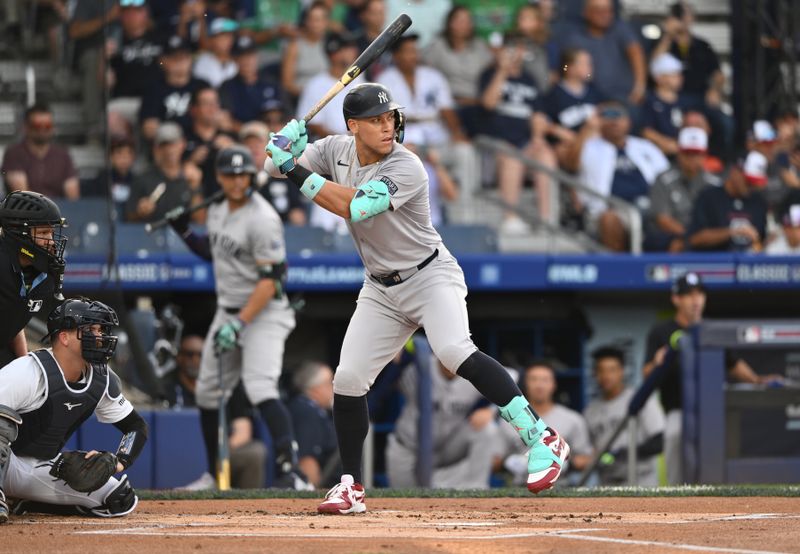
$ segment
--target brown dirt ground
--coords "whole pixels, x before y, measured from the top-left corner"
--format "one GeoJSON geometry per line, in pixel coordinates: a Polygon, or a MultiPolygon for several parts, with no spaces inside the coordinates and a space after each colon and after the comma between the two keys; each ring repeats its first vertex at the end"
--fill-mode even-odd
{"type": "Polygon", "coordinates": [[[368,499],[369,513],[357,516],[322,516],[315,513],[316,501],[283,499],[186,501],[143,501],[132,515],[118,519],[101,519],[31,515],[15,517],[0,529],[0,552],[118,553],[133,552],[139,554],[192,552],[359,553],[453,553],[488,552],[496,547],[502,554],[553,552],[631,553],[646,551],[650,554],[685,551],[750,553],[779,552],[800,552],[800,499],[790,498],[701,498],[437,499],[368,499]]]}

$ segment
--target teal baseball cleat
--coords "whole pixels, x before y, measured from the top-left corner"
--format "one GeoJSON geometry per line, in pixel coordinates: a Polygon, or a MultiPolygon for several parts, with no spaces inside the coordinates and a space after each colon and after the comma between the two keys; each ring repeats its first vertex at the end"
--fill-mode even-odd
{"type": "Polygon", "coordinates": [[[565,462],[569,456],[570,449],[568,443],[553,429],[548,426],[528,452],[528,472],[527,487],[529,491],[535,494],[552,487],[559,477],[565,462]]]}

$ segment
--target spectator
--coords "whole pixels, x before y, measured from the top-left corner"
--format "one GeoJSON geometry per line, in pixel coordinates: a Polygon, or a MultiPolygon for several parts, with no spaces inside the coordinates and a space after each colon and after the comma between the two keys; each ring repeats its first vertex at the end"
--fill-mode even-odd
{"type": "Polygon", "coordinates": [[[173,371],[164,376],[162,383],[166,400],[171,408],[188,408],[196,406],[195,391],[200,365],[203,342],[203,337],[196,335],[185,335],[181,340],[179,349],[176,358],[176,365],[173,371]]]}
{"type": "Polygon", "coordinates": [[[683,124],[683,112],[686,107],[679,94],[682,84],[682,63],[668,52],[654,58],[650,65],[650,71],[655,83],[655,89],[646,96],[642,111],[642,136],[657,145],[666,156],[675,156],[679,149],[677,141],[679,130],[683,124]]]}
{"type": "Polygon", "coordinates": [[[594,64],[594,82],[603,93],[614,99],[637,105],[643,100],[646,90],[646,68],[644,52],[635,35],[625,21],[615,19],[611,0],[585,0],[584,9],[584,25],[575,27],[572,31],[567,32],[561,44],[561,48],[577,48],[591,52],[594,64]]]}
{"type": "Polygon", "coordinates": [[[144,222],[162,219],[169,210],[182,205],[187,206],[202,200],[199,180],[189,181],[183,169],[182,158],[186,145],[182,131],[179,125],[173,122],[165,122],[160,125],[154,138],[153,155],[154,166],[134,179],[131,188],[131,194],[126,207],[126,220],[144,222]]]}
{"type": "Polygon", "coordinates": [[[798,115],[796,111],[790,110],[777,117],[775,123],[777,138],[777,151],[774,162],[782,187],[800,188],[800,141],[798,135],[798,115]]]}
{"type": "Polygon", "coordinates": [[[290,40],[283,55],[281,70],[281,85],[296,101],[306,84],[313,76],[326,70],[328,66],[328,61],[324,48],[324,38],[330,19],[330,12],[325,3],[319,0],[315,0],[303,14],[298,36],[290,40]]]}
{"type": "Polygon", "coordinates": [[[406,13],[413,22],[413,32],[419,35],[419,48],[426,48],[433,38],[441,32],[444,27],[446,15],[451,8],[452,0],[386,0],[386,21],[393,21],[402,13],[406,13]]]}
{"type": "MultiPolygon", "coordinates": [[[[525,71],[523,64],[524,47],[518,36],[511,34],[506,39],[506,45],[497,54],[496,66],[488,69],[481,75],[480,86],[482,93],[481,103],[487,115],[486,133],[519,148],[527,156],[552,169],[556,166],[555,155],[543,137],[548,124],[541,108],[541,89],[530,74],[525,71]]],[[[530,232],[529,228],[512,209],[518,207],[526,168],[520,160],[507,154],[497,153],[496,160],[498,183],[501,197],[508,208],[501,229],[505,233],[516,234],[530,232]]],[[[538,214],[543,221],[551,221],[551,201],[554,197],[550,177],[540,172],[535,177],[538,200],[538,214]]]]}
{"type": "Polygon", "coordinates": [[[544,16],[539,4],[523,4],[517,11],[515,18],[515,24],[514,29],[522,38],[524,46],[524,68],[534,79],[542,91],[548,91],[555,80],[555,74],[551,75],[549,67],[547,47],[549,40],[549,32],[548,21],[544,16]]]}
{"type": "MultiPolygon", "coordinates": [[[[469,382],[448,371],[440,362],[431,356],[430,377],[431,381],[433,468],[431,486],[435,488],[478,489],[488,489],[492,462],[492,449],[487,447],[496,431],[495,417],[498,413],[469,382]]],[[[399,387],[405,401],[394,430],[389,436],[386,451],[386,463],[390,486],[397,488],[420,486],[415,474],[418,452],[418,436],[417,432],[419,413],[417,402],[418,379],[417,370],[407,366],[400,376],[399,387]]]]}
{"type": "Polygon", "coordinates": [[[293,376],[293,385],[298,394],[288,403],[298,447],[299,468],[315,488],[326,488],[339,481],[340,467],[337,444],[331,411],[333,404],[333,372],[330,367],[320,362],[312,362],[303,363],[293,376]]]}
{"type": "Polygon", "coordinates": [[[678,252],[685,250],[685,235],[689,225],[695,200],[700,192],[708,185],[721,185],[719,179],[704,170],[704,161],[707,151],[707,135],[702,129],[694,127],[684,127],[678,135],[678,154],[672,167],[657,177],[650,191],[650,218],[645,246],[647,250],[678,252]]]}
{"type": "Polygon", "coordinates": [[[767,245],[766,253],[772,255],[796,255],[800,254],[800,190],[796,189],[792,189],[787,193],[786,197],[779,208],[776,212],[775,217],[776,221],[781,228],[781,233],[772,241],[767,245]]]}
{"type": "Polygon", "coordinates": [[[109,151],[109,164],[93,179],[85,184],[81,184],[80,198],[97,197],[106,198],[113,202],[116,221],[123,221],[125,217],[125,208],[131,193],[131,186],[133,179],[133,166],[136,160],[136,150],[134,142],[126,137],[111,137],[109,151]]]}
{"type": "Polygon", "coordinates": [[[455,5],[448,13],[444,29],[441,35],[434,38],[425,52],[424,60],[427,64],[441,72],[447,80],[456,105],[456,110],[463,126],[469,136],[474,136],[484,129],[480,118],[483,114],[480,104],[479,78],[485,69],[494,59],[489,47],[482,38],[476,36],[471,13],[465,6],[455,5]]]}
{"type": "Polygon", "coordinates": [[[554,145],[555,152],[560,164],[563,166],[565,157],[576,139],[576,134],[596,111],[596,105],[605,99],[591,81],[593,72],[591,56],[587,50],[573,49],[565,49],[561,54],[561,61],[559,65],[561,78],[548,92],[542,100],[541,106],[549,121],[547,132],[549,139],[554,145]]]}
{"type": "MultiPolygon", "coordinates": [[[[184,154],[184,159],[189,167],[193,166],[200,169],[202,175],[203,189],[205,196],[213,194],[218,188],[214,163],[217,152],[233,144],[233,138],[222,130],[222,114],[217,91],[208,85],[204,85],[195,90],[191,98],[189,111],[191,123],[186,133],[186,146],[184,154]]],[[[194,169],[192,168],[190,177],[193,178],[194,169]]]]}
{"type": "Polygon", "coordinates": [[[2,171],[8,192],[16,190],[28,190],[41,193],[51,198],[65,198],[73,201],[79,198],[80,192],[78,177],[69,152],[64,146],[53,143],[54,127],[53,115],[49,107],[42,103],[36,103],[26,110],[24,118],[24,136],[22,142],[10,146],[5,152],[2,165],[2,171]]]}
{"type": "Polygon", "coordinates": [[[234,42],[234,34],[238,28],[238,24],[230,19],[219,17],[212,21],[208,28],[207,50],[200,53],[195,61],[194,70],[194,76],[207,82],[214,88],[218,88],[224,82],[234,77],[238,70],[237,65],[232,56],[232,50],[234,42]]]}
{"type": "MultiPolygon", "coordinates": [[[[565,160],[569,170],[579,170],[583,182],[604,197],[612,196],[633,204],[645,213],[649,207],[649,190],[657,175],[670,168],[668,160],[654,144],[647,140],[629,135],[631,123],[625,106],[616,100],[598,105],[598,117],[592,116],[582,128],[572,148],[568,153],[565,160]],[[594,134],[599,125],[600,136],[594,134]]],[[[603,202],[593,198],[581,198],[589,228],[597,234],[602,244],[613,251],[621,252],[628,249],[630,222],[625,213],[606,206],[603,202]]]]}
{"type": "Polygon", "coordinates": [[[139,113],[142,135],[150,143],[162,121],[176,121],[183,129],[188,128],[190,123],[189,110],[192,93],[209,84],[192,76],[192,58],[189,44],[178,35],[173,35],[164,45],[161,60],[162,73],[157,81],[153,82],[144,95],[139,113]]]}
{"type": "MultiPolygon", "coordinates": [[[[356,39],[358,51],[362,52],[373,42],[386,26],[386,11],[385,0],[366,0],[358,10],[358,18],[361,24],[360,28],[356,34],[356,39]]],[[[366,69],[367,81],[375,81],[378,75],[391,64],[391,52],[386,51],[366,69]]]]}
{"type": "Polygon", "coordinates": [[[243,21],[243,32],[251,36],[257,44],[266,46],[261,52],[270,63],[280,58],[283,41],[297,37],[298,33],[297,23],[300,19],[302,4],[298,2],[286,2],[282,0],[263,0],[255,3],[254,10],[251,17],[243,21]]]}
{"type": "MultiPolygon", "coordinates": [[[[676,279],[671,288],[671,301],[675,309],[675,314],[673,318],[659,322],[651,328],[647,336],[645,362],[642,371],[644,377],[649,376],[652,371],[663,362],[670,344],[677,337],[676,332],[683,331],[699,324],[702,320],[707,298],[707,292],[699,273],[689,272],[676,279]]],[[[664,435],[664,451],[668,485],[679,485],[684,483],[682,468],[682,371],[679,357],[675,356],[669,366],[665,369],[662,379],[658,385],[660,401],[666,415],[664,435]]],[[[778,377],[774,375],[760,376],[743,360],[726,354],[726,364],[729,380],[751,383],[766,383],[778,377]]]]}
{"type": "MultiPolygon", "coordinates": [[[[557,389],[556,373],[551,363],[544,360],[536,360],[527,367],[523,375],[523,389],[527,398],[535,412],[548,421],[548,425],[554,428],[570,444],[570,457],[567,465],[562,470],[562,478],[558,483],[575,483],[580,471],[584,470],[592,460],[592,447],[586,422],[581,414],[555,401],[554,397],[557,389]]],[[[518,435],[511,426],[502,425],[497,436],[500,457],[499,462],[513,474],[515,484],[522,484],[527,477],[527,451],[520,448],[518,435]]]]}
{"type": "MultiPolygon", "coordinates": [[[[683,122],[684,127],[696,127],[701,129],[705,132],[709,139],[709,145],[713,141],[711,136],[712,130],[708,120],[702,112],[695,110],[689,110],[684,113],[683,122]]],[[[724,162],[710,151],[708,151],[705,157],[704,166],[705,171],[715,174],[719,174],[723,172],[724,168],[724,162]]]]}
{"type": "Polygon", "coordinates": [[[403,35],[393,46],[393,59],[395,65],[382,73],[377,80],[391,91],[395,102],[405,107],[403,112],[406,118],[405,142],[422,147],[435,148],[439,151],[443,163],[452,173],[463,195],[470,196],[478,189],[480,182],[480,165],[476,152],[463,130],[458,117],[454,110],[455,106],[449,86],[443,75],[438,70],[420,64],[416,34],[403,35]]]}
{"type": "Polygon", "coordinates": [[[770,208],[778,205],[784,194],[784,186],[778,164],[776,163],[778,155],[778,138],[776,130],[768,120],[755,120],[748,134],[747,139],[747,147],[749,151],[758,153],[766,159],[765,179],[760,184],[763,188],[763,194],[770,208]]]}
{"type": "MultiPolygon", "coordinates": [[[[651,395],[637,415],[636,457],[637,461],[636,475],[637,479],[636,483],[628,483],[628,464],[627,459],[629,439],[627,429],[621,432],[601,459],[601,463],[598,470],[601,485],[623,485],[658,486],[657,457],[663,449],[665,423],[664,414],[655,397],[651,395]]],[[[588,424],[589,432],[595,451],[601,450],[623,420],[627,419],[627,409],[636,390],[625,385],[625,359],[622,351],[614,347],[600,347],[592,353],[594,374],[596,379],[600,397],[590,402],[584,411],[584,416],[588,424]]]]}
{"type": "Polygon", "coordinates": [[[261,168],[255,178],[255,184],[260,187],[260,192],[270,203],[280,216],[284,224],[302,226],[306,224],[307,216],[306,208],[298,188],[286,179],[282,178],[272,178],[262,169],[267,158],[265,147],[269,139],[269,128],[263,123],[259,121],[253,121],[242,125],[239,134],[239,139],[250,151],[257,168],[261,168]]]}
{"type": "Polygon", "coordinates": [[[84,121],[87,131],[87,138],[94,142],[99,142],[104,130],[102,121],[103,111],[97,108],[103,104],[103,94],[105,66],[103,58],[106,27],[115,23],[119,18],[121,10],[119,3],[115,0],[78,0],[68,28],[69,39],[73,42],[73,57],[77,65],[81,79],[81,92],[84,121]]]}
{"type": "Polygon", "coordinates": [[[707,187],[698,195],[693,209],[691,221],[687,234],[689,246],[694,250],[717,251],[761,251],[766,232],[767,214],[767,204],[761,192],[755,189],[766,183],[767,158],[757,152],[751,152],[748,156],[746,163],[738,162],[729,168],[722,187],[707,187]]]}
{"type": "Polygon", "coordinates": [[[162,34],[170,35],[176,34],[192,45],[193,50],[196,50],[199,45],[201,37],[206,34],[206,5],[204,1],[192,0],[183,0],[178,8],[178,12],[171,17],[170,21],[162,23],[160,26],[162,34]],[[177,16],[177,22],[175,22],[175,16],[177,16]]]}
{"type": "Polygon", "coordinates": [[[431,224],[437,228],[446,222],[448,218],[446,206],[458,200],[459,196],[458,188],[449,171],[441,162],[441,158],[437,150],[432,148],[418,148],[411,144],[406,144],[407,148],[418,155],[423,164],[428,178],[431,224]]]}
{"type": "Polygon", "coordinates": [[[253,39],[245,35],[238,37],[235,43],[233,53],[238,69],[237,75],[224,83],[220,89],[220,98],[223,111],[223,119],[227,124],[227,130],[237,132],[245,122],[256,120],[261,117],[262,113],[267,112],[267,117],[273,119],[279,117],[283,107],[282,90],[277,82],[267,78],[265,74],[259,75],[257,47],[253,39]]]}

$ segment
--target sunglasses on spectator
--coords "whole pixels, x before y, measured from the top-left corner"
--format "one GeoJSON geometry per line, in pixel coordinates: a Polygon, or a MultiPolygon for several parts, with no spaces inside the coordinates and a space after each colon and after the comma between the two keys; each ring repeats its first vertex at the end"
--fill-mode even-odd
{"type": "Polygon", "coordinates": [[[31,122],[28,124],[30,128],[37,130],[45,131],[52,130],[54,125],[52,121],[48,122],[31,122]]]}
{"type": "Polygon", "coordinates": [[[623,109],[614,107],[608,107],[610,108],[605,108],[599,111],[600,117],[607,119],[618,119],[626,116],[626,113],[623,109]]]}

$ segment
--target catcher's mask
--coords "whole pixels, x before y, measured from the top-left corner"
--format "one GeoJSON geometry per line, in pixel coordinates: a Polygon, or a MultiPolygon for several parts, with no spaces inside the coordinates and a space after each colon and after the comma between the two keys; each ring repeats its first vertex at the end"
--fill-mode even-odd
{"type": "Polygon", "coordinates": [[[103,364],[107,363],[114,353],[117,345],[118,337],[112,334],[113,329],[119,325],[118,317],[112,308],[101,302],[83,298],[72,298],[66,300],[49,313],[47,324],[48,334],[43,338],[50,338],[58,332],[76,329],[78,338],[81,342],[82,356],[87,362],[103,364]]]}
{"type": "Polygon", "coordinates": [[[27,259],[38,271],[54,274],[63,272],[64,264],[64,252],[67,240],[64,230],[66,224],[57,205],[50,199],[39,193],[28,191],[13,191],[0,204],[0,224],[4,238],[12,244],[13,248],[23,259],[27,259]]]}

